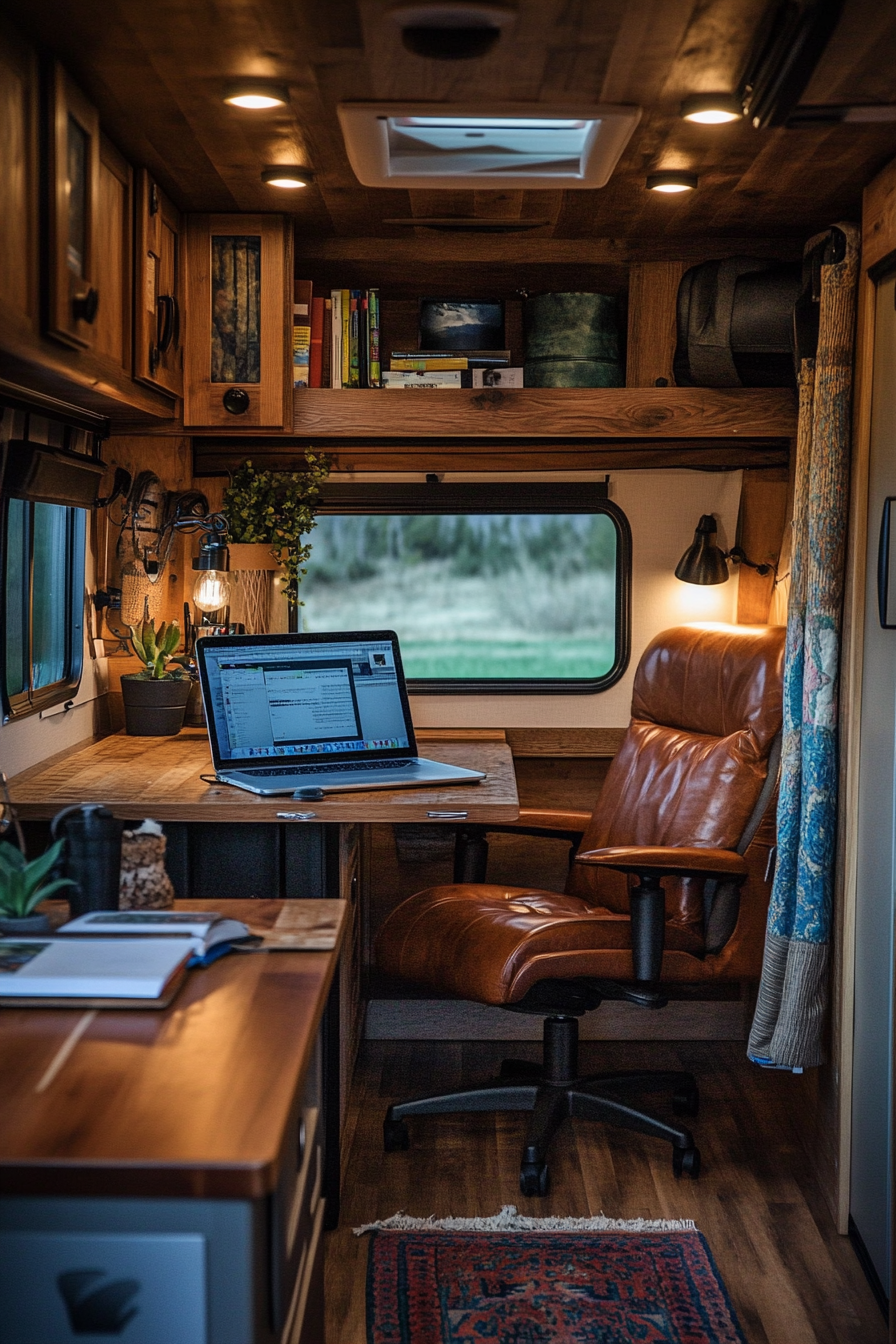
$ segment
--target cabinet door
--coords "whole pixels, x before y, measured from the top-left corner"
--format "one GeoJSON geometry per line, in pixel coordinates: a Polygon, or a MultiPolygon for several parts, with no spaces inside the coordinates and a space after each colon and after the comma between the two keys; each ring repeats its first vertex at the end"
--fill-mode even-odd
{"type": "Polygon", "coordinates": [[[181,250],[181,216],[145,169],[137,173],[137,226],[135,262],[134,378],[178,397],[183,393],[181,250]]]}
{"type": "Polygon", "coordinates": [[[96,275],[98,232],[100,164],[100,140],[98,115],[57,62],[51,71],[48,94],[48,166],[49,170],[48,259],[49,300],[48,333],[70,345],[87,349],[94,345],[94,326],[100,300],[96,275]]]}
{"type": "Polygon", "coordinates": [[[129,164],[105,136],[101,136],[96,230],[95,273],[97,290],[102,296],[93,326],[93,352],[117,370],[130,374],[131,354],[131,293],[133,222],[133,172],[129,164]]]}
{"type": "Polygon", "coordinates": [[[37,326],[38,288],[38,69],[35,54],[4,24],[0,24],[0,200],[2,204],[2,222],[0,226],[0,323],[14,335],[33,335],[37,326]]]}
{"type": "Polygon", "coordinates": [[[292,263],[291,226],[283,216],[189,216],[186,231],[186,296],[188,339],[185,348],[184,425],[236,429],[288,427],[292,422],[291,312],[292,263]]]}

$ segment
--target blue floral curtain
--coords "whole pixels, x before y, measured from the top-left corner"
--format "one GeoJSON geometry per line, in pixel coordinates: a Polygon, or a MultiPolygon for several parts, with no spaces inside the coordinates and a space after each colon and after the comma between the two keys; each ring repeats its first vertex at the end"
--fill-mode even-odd
{"type": "Polygon", "coordinates": [[[856,295],[859,262],[859,232],[854,226],[842,224],[847,249],[842,262],[822,267],[819,341],[815,360],[802,360],[791,567],[784,677],[784,716],[778,826],[778,857],[769,911],[763,971],[747,1053],[755,1062],[771,1067],[802,1068],[821,1064],[831,922],[837,813],[837,722],[840,631],[846,542],[852,376],[856,295]]]}

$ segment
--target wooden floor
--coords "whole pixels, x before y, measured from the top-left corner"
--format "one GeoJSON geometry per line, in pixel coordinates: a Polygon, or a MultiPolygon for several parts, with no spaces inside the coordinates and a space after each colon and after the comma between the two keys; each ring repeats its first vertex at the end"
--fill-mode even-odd
{"type": "MultiPolygon", "coordinates": [[[[511,1203],[529,1215],[692,1218],[706,1236],[750,1344],[886,1344],[887,1330],[848,1240],[838,1235],[810,1172],[788,1093],[796,1081],[789,1075],[762,1071],[745,1060],[743,1043],[588,1043],[581,1046],[581,1071],[644,1066],[691,1070],[697,1076],[702,1096],[701,1114],[692,1126],[703,1157],[703,1173],[697,1182],[672,1177],[670,1148],[663,1142],[582,1121],[573,1122],[555,1137],[551,1165],[551,1191],[545,1199],[524,1199],[518,1191],[518,1165],[525,1117],[519,1115],[435,1117],[411,1122],[411,1150],[384,1155],[380,1122],[390,1101],[492,1077],[508,1043],[387,1042],[365,1042],[353,1086],[349,1119],[350,1149],[345,1172],[340,1226],[327,1236],[327,1344],[365,1344],[364,1293],[368,1238],[354,1238],[351,1227],[403,1210],[414,1215],[488,1215],[511,1203]]],[[[515,1057],[536,1058],[539,1046],[514,1045],[515,1057]]]]}

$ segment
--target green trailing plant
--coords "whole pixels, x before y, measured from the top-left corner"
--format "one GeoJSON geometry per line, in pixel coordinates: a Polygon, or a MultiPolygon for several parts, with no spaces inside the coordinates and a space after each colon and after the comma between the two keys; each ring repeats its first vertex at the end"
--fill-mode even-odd
{"type": "Polygon", "coordinates": [[[50,847],[43,855],[29,862],[21,851],[10,842],[0,842],[0,915],[9,918],[26,918],[39,903],[60,889],[74,884],[70,878],[59,878],[47,880],[52,869],[59,859],[64,842],[60,840],[50,847]]]}
{"type": "Polygon", "coordinates": [[[260,543],[269,545],[287,573],[285,594],[290,606],[300,606],[299,588],[312,547],[304,538],[314,528],[321,484],[329,474],[330,462],[326,457],[307,450],[305,454],[306,469],[292,472],[257,470],[249,460],[235,471],[224,494],[222,508],[228,523],[229,540],[235,543],[260,543]]]}
{"type": "Polygon", "coordinates": [[[156,632],[154,620],[144,620],[137,626],[129,626],[132,646],[137,656],[145,665],[144,671],[132,675],[142,680],[167,680],[183,678],[189,676],[185,669],[190,661],[184,657],[174,657],[174,652],[180,642],[181,634],[177,623],[173,621],[169,624],[163,622],[156,632]],[[176,668],[168,670],[169,663],[179,664],[176,668]]]}

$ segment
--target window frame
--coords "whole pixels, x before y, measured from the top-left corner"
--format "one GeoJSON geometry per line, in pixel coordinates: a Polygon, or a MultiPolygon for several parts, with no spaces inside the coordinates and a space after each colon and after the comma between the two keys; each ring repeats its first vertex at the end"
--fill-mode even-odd
{"type": "MultiPolygon", "coordinates": [[[[67,509],[65,548],[66,581],[67,585],[64,640],[64,677],[46,686],[34,688],[33,681],[34,591],[34,509],[41,500],[17,499],[28,510],[23,549],[22,613],[26,639],[21,655],[21,668],[27,685],[21,692],[10,694],[8,688],[9,659],[5,636],[0,645],[0,691],[2,695],[2,722],[7,723],[46,710],[71,698],[78,690],[83,670],[84,652],[84,592],[87,534],[87,515],[85,510],[73,505],[50,505],[67,509]]],[[[0,573],[4,577],[0,589],[0,614],[4,631],[8,628],[7,591],[7,576],[9,572],[9,509],[14,497],[7,495],[3,500],[0,515],[0,573]]]]}
{"type": "MultiPolygon", "coordinates": [[[[574,514],[599,513],[609,517],[616,531],[617,553],[615,592],[615,657],[611,668],[601,676],[592,678],[407,678],[408,691],[411,695],[534,694],[598,694],[616,685],[628,668],[631,646],[632,533],[626,514],[609,498],[608,477],[605,481],[525,482],[443,482],[434,473],[423,483],[353,482],[325,482],[317,511],[319,515],[510,514],[574,514]]],[[[313,532],[311,539],[313,567],[313,532]]]]}

